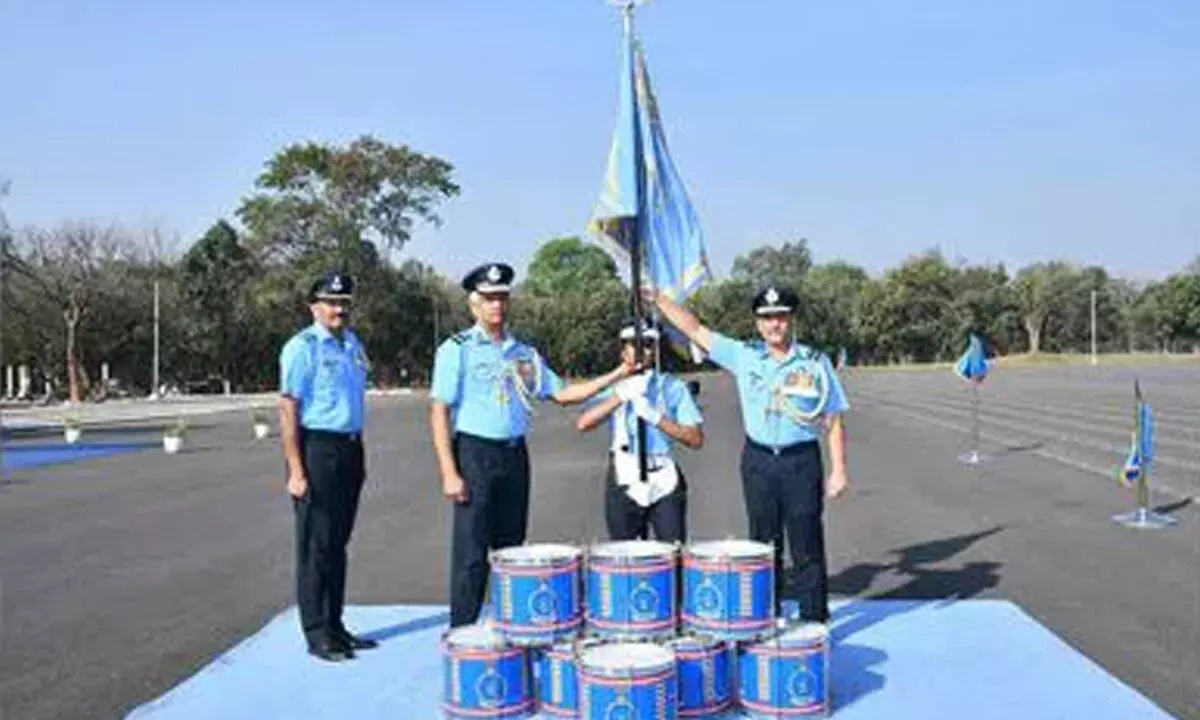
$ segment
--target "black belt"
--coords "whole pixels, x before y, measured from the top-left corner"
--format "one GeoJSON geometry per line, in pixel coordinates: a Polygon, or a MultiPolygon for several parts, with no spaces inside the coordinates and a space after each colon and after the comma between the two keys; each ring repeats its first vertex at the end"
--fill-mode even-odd
{"type": "Polygon", "coordinates": [[[361,441],[361,432],[343,432],[320,429],[302,428],[303,433],[307,439],[325,440],[335,442],[357,443],[361,441]]]}
{"type": "Polygon", "coordinates": [[[809,452],[815,449],[819,449],[819,444],[816,439],[801,441],[788,445],[771,445],[759,443],[747,436],[746,443],[749,447],[762,452],[779,456],[784,456],[796,454],[803,452],[809,452]]]}
{"type": "Polygon", "coordinates": [[[502,439],[483,437],[459,431],[455,433],[456,436],[467,439],[471,441],[503,448],[515,449],[525,445],[525,440],[524,436],[517,436],[512,438],[502,439]]]}

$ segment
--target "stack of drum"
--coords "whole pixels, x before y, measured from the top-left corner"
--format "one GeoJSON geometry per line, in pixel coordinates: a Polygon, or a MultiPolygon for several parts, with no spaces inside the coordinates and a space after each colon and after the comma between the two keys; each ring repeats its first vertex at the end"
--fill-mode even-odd
{"type": "Polygon", "coordinates": [[[580,718],[584,720],[661,720],[726,717],[735,709],[752,718],[787,718],[828,715],[830,646],[825,624],[787,622],[775,614],[773,548],[766,544],[734,539],[693,543],[684,547],[652,541],[617,541],[585,548],[555,544],[524,545],[491,553],[491,617],[487,623],[454,629],[443,637],[444,670],[443,711],[450,718],[580,718]]]}

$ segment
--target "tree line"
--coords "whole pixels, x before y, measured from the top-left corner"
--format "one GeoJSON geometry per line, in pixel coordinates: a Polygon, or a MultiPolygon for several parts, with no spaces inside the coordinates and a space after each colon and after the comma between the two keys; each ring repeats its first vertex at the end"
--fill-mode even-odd
{"type": "MultiPolygon", "coordinates": [[[[458,281],[415,259],[397,260],[418,223],[441,224],[438,207],[461,193],[448,161],[366,135],[343,146],[310,142],[287,145],[269,160],[231,219],[219,219],[186,249],[173,248],[164,233],[72,220],[52,227],[8,227],[0,205],[1,365],[29,367],[34,396],[48,383],[54,396],[79,400],[123,392],[144,395],[153,387],[155,360],[154,302],[157,297],[159,386],[193,392],[270,390],[276,386],[278,349],[309,317],[304,298],[311,280],[330,266],[351,273],[357,280],[354,323],[371,352],[373,382],[385,386],[427,383],[437,343],[471,323],[458,281]],[[100,382],[105,363],[111,383],[100,382]]],[[[952,263],[935,250],[915,255],[876,278],[852,263],[816,263],[809,241],[796,239],[751,249],[736,259],[728,275],[704,286],[688,303],[708,325],[737,337],[754,337],[750,298],[765,283],[787,283],[802,297],[796,328],[801,339],[856,364],[946,361],[960,355],[970,332],[982,333],[995,354],[1088,352],[1094,308],[1098,352],[1200,352],[1200,258],[1165,279],[1141,284],[1111,274],[1104,268],[1048,260],[1011,272],[1005,266],[952,263]]],[[[575,236],[546,240],[520,274],[512,308],[513,329],[536,343],[561,373],[587,376],[612,364],[618,328],[630,310],[630,293],[614,260],[596,245],[575,236]]],[[[680,359],[666,352],[664,361],[677,369],[680,359]]]]}

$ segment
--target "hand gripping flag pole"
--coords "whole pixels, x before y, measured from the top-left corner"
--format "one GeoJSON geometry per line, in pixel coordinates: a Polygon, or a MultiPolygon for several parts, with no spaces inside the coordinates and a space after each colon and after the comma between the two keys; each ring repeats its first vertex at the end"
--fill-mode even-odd
{"type": "Polygon", "coordinates": [[[966,351],[956,364],[955,373],[969,383],[972,394],[972,421],[970,450],[960,455],[959,460],[967,464],[976,465],[983,463],[989,458],[981,453],[980,404],[979,388],[987,376],[990,369],[983,340],[979,335],[973,333],[966,351]]]}
{"type": "Polygon", "coordinates": [[[1119,473],[1119,478],[1126,487],[1132,486],[1136,488],[1137,507],[1132,511],[1115,515],[1112,519],[1123,526],[1145,529],[1161,529],[1176,524],[1176,519],[1150,509],[1149,473],[1154,454],[1154,434],[1152,412],[1142,395],[1139,382],[1135,380],[1134,390],[1135,398],[1134,425],[1130,453],[1119,473]]]}

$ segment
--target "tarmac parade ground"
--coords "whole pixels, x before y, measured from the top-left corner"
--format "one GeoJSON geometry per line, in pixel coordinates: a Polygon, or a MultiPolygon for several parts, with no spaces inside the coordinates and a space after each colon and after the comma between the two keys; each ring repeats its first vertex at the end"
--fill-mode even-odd
{"type": "MultiPolygon", "coordinates": [[[[835,692],[835,716],[861,717],[922,675],[952,717],[966,689],[953,687],[956,655],[929,653],[937,629],[919,630],[929,616],[986,609],[1022,620],[1013,626],[976,621],[974,646],[1001,653],[1017,636],[1060,648],[1028,661],[1020,682],[1037,682],[1048,710],[1087,680],[1144,710],[1154,705],[1177,718],[1200,717],[1200,363],[1148,367],[1064,367],[997,370],[980,391],[984,464],[973,468],[957,461],[969,442],[971,395],[949,371],[855,370],[848,372],[851,492],[827,510],[831,588],[841,609],[873,608],[839,618],[859,633],[847,641],[860,649],[833,661],[852,664],[853,687],[835,692]],[[1128,450],[1135,374],[1154,409],[1157,446],[1152,503],[1179,520],[1170,530],[1138,531],[1115,525],[1110,516],[1133,507],[1133,494],[1116,483],[1116,470],[1128,450]],[[934,599],[965,603],[920,603],[916,612],[879,611],[934,599]],[[905,616],[917,624],[903,634],[895,630],[905,616]]],[[[292,637],[292,527],[277,440],[255,441],[245,406],[192,417],[184,451],[171,457],[160,450],[161,419],[88,427],[74,457],[63,456],[57,434],[22,429],[6,437],[0,505],[0,718],[118,718],[157,699],[199,697],[189,686],[241,665],[213,660],[252,656],[256,647],[278,647],[269,680],[229,680],[247,696],[242,712],[253,715],[250,696],[295,672],[296,690],[311,684],[312,663],[292,637]]],[[[437,619],[446,594],[448,511],[439,491],[423,396],[373,398],[368,431],[368,481],[352,546],[348,600],[365,631],[405,622],[390,606],[429,606],[423,617],[437,619]]],[[[583,543],[602,536],[600,493],[606,442],[602,430],[580,438],[571,425],[576,411],[544,406],[530,440],[535,486],[529,540],[583,543]]],[[[701,399],[709,442],[701,451],[679,453],[691,489],[690,526],[696,539],[746,533],[736,469],[742,429],[728,377],[705,374],[701,399]]],[[[362,670],[336,668],[352,677],[403,680],[406,670],[395,649],[410,638],[441,631],[432,623],[360,659],[362,670]]],[[[1077,716],[1112,710],[1098,689],[1077,716]]],[[[935,717],[925,699],[904,710],[905,716],[935,717]]],[[[964,716],[983,717],[973,708],[959,705],[964,716]]]]}

